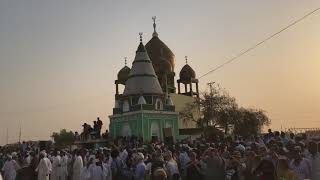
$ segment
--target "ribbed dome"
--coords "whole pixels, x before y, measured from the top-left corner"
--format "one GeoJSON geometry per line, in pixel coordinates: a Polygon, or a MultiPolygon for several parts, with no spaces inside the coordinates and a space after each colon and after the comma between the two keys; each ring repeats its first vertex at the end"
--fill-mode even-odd
{"type": "Polygon", "coordinates": [[[175,64],[175,57],[173,53],[164,42],[161,41],[158,36],[153,36],[151,40],[145,46],[149,56],[154,66],[155,70],[157,74],[162,70],[156,66],[158,65],[162,65],[161,64],[165,63],[170,65],[170,72],[173,72],[175,64]]]}
{"type": "Polygon", "coordinates": [[[196,77],[195,71],[187,64],[181,69],[179,76],[180,74],[180,81],[185,82],[187,82],[188,83],[191,79],[196,77]]]}
{"type": "Polygon", "coordinates": [[[128,78],[130,72],[130,68],[128,66],[124,66],[118,73],[117,78],[118,76],[118,81],[123,84],[125,84],[125,83],[128,78]]]}

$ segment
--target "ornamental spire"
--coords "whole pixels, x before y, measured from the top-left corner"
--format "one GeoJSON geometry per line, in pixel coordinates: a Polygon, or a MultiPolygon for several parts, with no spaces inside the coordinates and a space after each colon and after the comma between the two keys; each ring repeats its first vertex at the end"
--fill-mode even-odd
{"type": "Polygon", "coordinates": [[[156,31],[156,21],[155,23],[156,19],[156,16],[154,16],[152,17],[153,23],[153,25],[154,31],[152,35],[154,36],[152,37],[157,37],[158,35],[158,33],[156,31]]]}
{"type": "Polygon", "coordinates": [[[142,37],[143,33],[141,32],[139,32],[140,39],[140,43],[142,43],[142,37]]]}
{"type": "Polygon", "coordinates": [[[127,66],[127,57],[124,57],[125,62],[125,66],[127,66]]]}
{"type": "Polygon", "coordinates": [[[185,61],[187,65],[188,63],[188,56],[185,56],[185,61]]]}

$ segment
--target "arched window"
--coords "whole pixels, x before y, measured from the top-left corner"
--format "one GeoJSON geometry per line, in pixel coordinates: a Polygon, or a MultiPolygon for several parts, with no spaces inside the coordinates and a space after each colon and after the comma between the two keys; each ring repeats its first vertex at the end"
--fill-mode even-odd
{"type": "Polygon", "coordinates": [[[165,128],[172,128],[172,124],[170,122],[166,122],[165,124],[165,128]]]}
{"type": "Polygon", "coordinates": [[[121,131],[121,136],[125,137],[133,135],[131,133],[131,129],[129,124],[128,123],[124,123],[126,124],[123,124],[121,131]]]}
{"type": "Polygon", "coordinates": [[[123,103],[123,107],[122,108],[123,112],[128,112],[130,109],[129,104],[127,100],[126,99],[123,103]]]}
{"type": "Polygon", "coordinates": [[[151,128],[151,137],[156,137],[160,138],[160,130],[159,123],[155,122],[152,122],[151,125],[150,130],[151,128]]]}
{"type": "Polygon", "coordinates": [[[162,100],[158,98],[157,100],[156,98],[155,109],[158,110],[163,110],[163,105],[162,100]]]}

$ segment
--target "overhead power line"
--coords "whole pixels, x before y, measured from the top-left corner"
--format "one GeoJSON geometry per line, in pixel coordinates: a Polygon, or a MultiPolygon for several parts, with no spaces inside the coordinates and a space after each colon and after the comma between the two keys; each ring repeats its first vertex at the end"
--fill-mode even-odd
{"type": "Polygon", "coordinates": [[[268,37],[247,49],[241,52],[237,55],[234,57],[233,57],[220,65],[206,73],[199,77],[199,79],[210,74],[219,69],[232,62],[236,60],[240,57],[248,53],[266,42],[271,39],[298,23],[319,10],[320,10],[320,8],[317,8],[298,19],[281,29],[275,33],[269,36],[268,37]]]}

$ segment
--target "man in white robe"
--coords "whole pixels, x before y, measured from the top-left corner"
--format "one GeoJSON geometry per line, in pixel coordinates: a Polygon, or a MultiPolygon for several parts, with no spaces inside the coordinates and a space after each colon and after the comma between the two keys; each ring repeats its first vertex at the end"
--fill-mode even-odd
{"type": "Polygon", "coordinates": [[[83,168],[83,161],[81,156],[79,152],[77,152],[76,155],[75,160],[73,166],[73,180],[80,180],[81,178],[81,171],[83,168]]]}
{"type": "Polygon", "coordinates": [[[180,174],[182,177],[182,179],[185,179],[187,174],[187,165],[190,160],[187,152],[188,148],[188,146],[187,145],[183,145],[182,148],[182,150],[179,156],[179,159],[181,171],[180,173],[182,174],[180,174]]]}
{"type": "Polygon", "coordinates": [[[135,164],[136,162],[136,167],[134,173],[134,180],[144,180],[146,175],[146,166],[144,162],[144,155],[140,152],[136,154],[134,158],[135,164]]]}
{"type": "Polygon", "coordinates": [[[289,165],[292,170],[296,176],[297,176],[299,180],[302,180],[311,178],[311,166],[310,161],[303,157],[302,156],[301,151],[301,147],[297,146],[294,149],[294,159],[292,160],[291,161],[289,165]]]}
{"type": "Polygon", "coordinates": [[[4,172],[3,176],[4,175],[3,179],[6,180],[15,180],[16,176],[16,172],[19,168],[19,166],[16,161],[12,159],[12,156],[8,155],[8,158],[6,162],[5,162],[3,167],[2,170],[4,172]]]}
{"type": "Polygon", "coordinates": [[[106,180],[112,180],[112,174],[111,165],[112,159],[113,158],[109,157],[107,162],[106,160],[103,164],[103,165],[106,169],[107,171],[106,180]]]}
{"type": "Polygon", "coordinates": [[[83,169],[82,174],[81,180],[105,180],[108,176],[109,178],[109,173],[107,165],[101,162],[100,160],[96,159],[92,161],[91,160],[89,165],[83,169]]]}
{"type": "Polygon", "coordinates": [[[60,180],[62,175],[61,166],[61,158],[59,154],[61,153],[58,152],[54,152],[54,154],[52,158],[52,169],[51,176],[50,180],[60,180]]]}
{"type": "Polygon", "coordinates": [[[69,163],[68,156],[64,153],[66,152],[62,152],[61,157],[61,179],[59,180],[67,180],[68,174],[69,174],[68,171],[68,161],[69,163]]]}
{"type": "Polygon", "coordinates": [[[51,168],[52,166],[50,161],[46,156],[45,152],[41,152],[40,155],[40,161],[37,168],[36,169],[37,173],[38,171],[38,180],[49,180],[49,175],[51,171],[51,168]]]}

